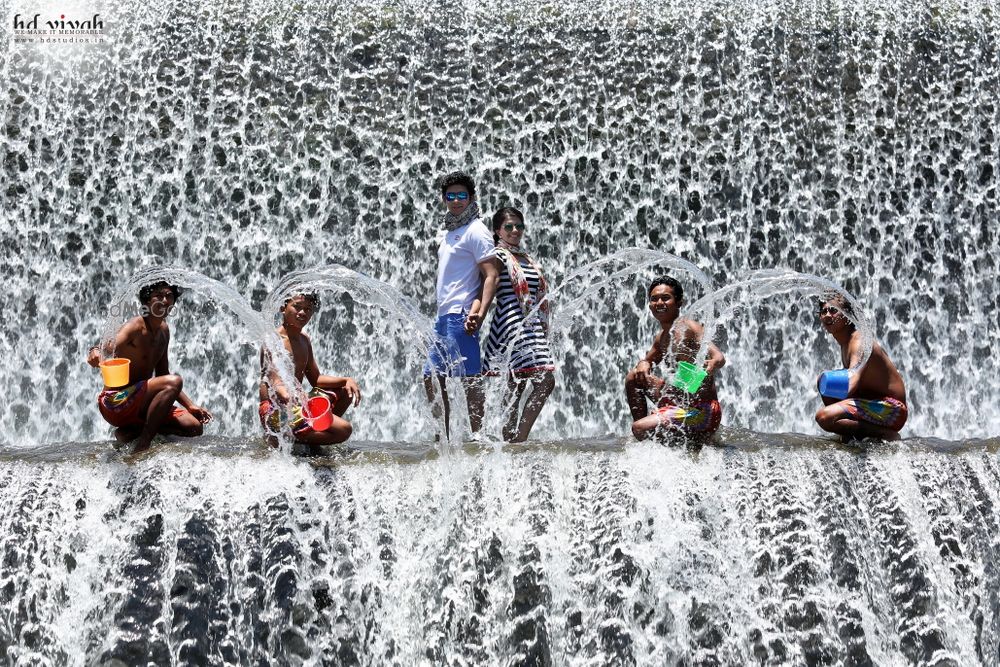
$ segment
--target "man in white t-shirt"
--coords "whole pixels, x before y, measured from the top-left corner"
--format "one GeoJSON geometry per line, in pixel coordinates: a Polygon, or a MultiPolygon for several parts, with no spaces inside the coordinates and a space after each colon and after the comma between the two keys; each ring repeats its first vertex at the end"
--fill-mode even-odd
{"type": "Polygon", "coordinates": [[[492,234],[480,218],[473,179],[463,172],[453,172],[440,179],[439,185],[446,210],[443,221],[445,229],[438,251],[436,332],[440,339],[432,346],[424,371],[424,385],[435,416],[440,418],[439,405],[435,400],[435,375],[442,394],[446,439],[449,434],[449,404],[445,381],[447,377],[460,377],[465,390],[472,432],[478,432],[482,425],[484,396],[481,380],[481,360],[478,331],[494,297],[499,278],[494,261],[495,245],[492,234]]]}

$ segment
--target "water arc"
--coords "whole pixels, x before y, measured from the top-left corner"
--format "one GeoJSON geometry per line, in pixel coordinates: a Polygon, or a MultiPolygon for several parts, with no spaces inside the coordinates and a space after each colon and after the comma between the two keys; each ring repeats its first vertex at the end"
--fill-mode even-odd
{"type": "Polygon", "coordinates": [[[339,264],[330,265],[293,271],[285,275],[265,298],[260,311],[265,314],[277,313],[283,300],[299,293],[313,291],[347,292],[353,299],[371,306],[377,306],[414,329],[425,352],[434,335],[433,325],[427,317],[421,314],[412,300],[395,287],[372,277],[339,264]]]}
{"type": "MultiPolygon", "coordinates": [[[[636,247],[629,247],[577,267],[565,275],[547,296],[552,308],[553,330],[557,331],[569,326],[578,313],[585,312],[581,307],[590,297],[589,293],[651,267],[663,265],[690,275],[706,294],[710,292],[713,284],[711,278],[690,261],[668,252],[636,247]],[[614,267],[618,262],[625,265],[606,274],[602,273],[605,267],[614,267]],[[566,313],[570,314],[557,317],[556,313],[566,313]]],[[[536,315],[542,304],[537,304],[528,317],[536,315]]]]}
{"type": "Polygon", "coordinates": [[[304,398],[301,385],[296,382],[293,367],[280,339],[257,311],[253,309],[247,300],[230,286],[193,270],[170,266],[150,266],[138,270],[115,292],[108,305],[108,316],[101,330],[102,353],[106,345],[113,347],[116,332],[121,327],[121,314],[128,312],[127,303],[135,300],[141,287],[161,281],[208,294],[212,300],[226,307],[237,319],[246,335],[246,342],[259,343],[269,350],[274,361],[276,370],[282,379],[300,399],[304,398]]]}
{"type": "Polygon", "coordinates": [[[357,417],[361,422],[361,429],[378,433],[393,422],[393,409],[398,413],[404,409],[401,403],[408,402],[411,415],[406,434],[396,431],[400,440],[421,439],[419,425],[426,423],[429,417],[419,393],[407,392],[407,385],[417,385],[411,378],[420,377],[419,369],[436,337],[432,321],[420,312],[416,303],[399,288],[340,264],[328,264],[294,271],[284,275],[264,298],[261,308],[265,318],[273,321],[284,301],[297,294],[330,292],[347,296],[352,304],[360,304],[389,317],[364,317],[354,308],[348,311],[358,322],[344,322],[344,318],[327,308],[321,308],[309,330],[319,332],[311,337],[317,359],[323,359],[323,367],[336,368],[344,364],[354,368],[369,381],[361,387],[363,395],[371,397],[357,417]],[[356,343],[360,348],[351,347],[353,354],[341,348],[356,343]],[[386,372],[386,363],[393,369],[391,373],[386,372]],[[336,334],[323,326],[336,328],[336,334]],[[366,322],[365,330],[357,325],[366,322]]]}
{"type": "Polygon", "coordinates": [[[856,298],[841,286],[827,279],[786,269],[767,269],[752,272],[746,276],[698,299],[687,309],[686,316],[701,322],[705,328],[705,334],[695,359],[696,366],[703,366],[708,349],[722,320],[738,309],[749,308],[747,304],[775,296],[795,293],[806,296],[823,298],[832,295],[840,295],[849,306],[849,311],[843,313],[857,328],[861,335],[861,355],[857,363],[848,370],[856,372],[866,364],[870,356],[875,339],[872,323],[856,298]]]}

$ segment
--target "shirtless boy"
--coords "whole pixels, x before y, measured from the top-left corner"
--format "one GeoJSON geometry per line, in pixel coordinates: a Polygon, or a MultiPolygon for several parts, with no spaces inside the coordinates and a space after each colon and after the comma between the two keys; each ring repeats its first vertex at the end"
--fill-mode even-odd
{"type": "MultiPolygon", "coordinates": [[[[196,405],[182,390],[184,382],[179,375],[170,373],[168,354],[170,333],[166,318],[181,293],[178,287],[162,281],[140,288],[139,300],[143,307],[143,314],[128,321],[117,332],[114,342],[114,354],[130,361],[128,386],[104,388],[97,397],[99,411],[106,421],[116,427],[116,437],[121,443],[137,439],[135,451],[148,448],[153,437],[159,433],[190,437],[202,435],[203,427],[212,417],[209,411],[196,405]],[[175,400],[183,407],[175,407],[175,400]]],[[[96,345],[89,350],[87,361],[92,367],[98,368],[101,360],[100,347],[96,345]]],[[[111,354],[111,345],[105,347],[105,354],[111,354]]]]}
{"type": "Polygon", "coordinates": [[[659,429],[662,434],[676,433],[703,436],[712,435],[720,426],[722,413],[714,381],[714,373],[725,364],[725,357],[713,343],[709,345],[705,369],[708,374],[695,395],[687,394],[650,373],[652,368],[664,359],[670,348],[669,332],[677,321],[679,325],[673,334],[674,362],[684,361],[693,362],[705,333],[700,323],[684,318],[678,320],[683,299],[683,287],[672,277],[660,277],[651,282],[648,294],[650,311],[661,327],[646,355],[627,376],[625,384],[626,395],[633,420],[632,431],[636,438],[643,439],[659,429]],[[659,403],[656,410],[649,415],[647,398],[659,403]]]}
{"type": "MultiPolygon", "coordinates": [[[[310,338],[302,331],[321,304],[316,294],[298,294],[287,300],[281,310],[283,321],[277,331],[293,361],[296,380],[301,383],[305,377],[313,388],[309,395],[323,394],[329,397],[333,416],[332,425],[323,431],[315,432],[304,418],[300,407],[286,407],[292,397],[273,368],[260,386],[260,398],[259,415],[266,432],[272,435],[280,430],[283,420],[290,420],[290,426],[296,441],[311,445],[330,445],[346,441],[352,433],[352,425],[342,417],[350,405],[358,406],[361,400],[361,391],[353,378],[321,375],[313,354],[310,338]],[[268,384],[274,386],[274,392],[280,405],[275,406],[268,392],[268,384]]],[[[272,438],[270,444],[275,445],[277,441],[272,438]]]]}
{"type": "MultiPolygon", "coordinates": [[[[847,399],[840,399],[822,396],[825,406],[816,413],[816,421],[823,430],[841,435],[846,440],[857,437],[873,437],[888,440],[899,440],[899,432],[908,417],[905,388],[902,377],[879,343],[874,343],[869,359],[860,372],[850,374],[847,399]]],[[[853,368],[860,360],[862,351],[861,334],[847,315],[853,314],[848,304],[840,294],[824,297],[819,306],[819,319],[823,326],[840,345],[842,362],[845,368],[853,368]]]]}

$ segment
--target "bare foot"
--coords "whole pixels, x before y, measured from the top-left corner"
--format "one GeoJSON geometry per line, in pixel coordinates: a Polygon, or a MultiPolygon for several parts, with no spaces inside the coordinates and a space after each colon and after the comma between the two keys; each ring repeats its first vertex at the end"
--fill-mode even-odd
{"type": "Polygon", "coordinates": [[[851,435],[844,434],[841,439],[846,443],[867,438],[880,440],[888,442],[897,441],[902,439],[898,432],[890,429],[872,426],[868,426],[851,435]]]}
{"type": "Polygon", "coordinates": [[[119,443],[124,444],[130,442],[139,436],[142,431],[142,426],[129,426],[127,427],[121,427],[116,429],[114,433],[116,439],[119,443]]]}

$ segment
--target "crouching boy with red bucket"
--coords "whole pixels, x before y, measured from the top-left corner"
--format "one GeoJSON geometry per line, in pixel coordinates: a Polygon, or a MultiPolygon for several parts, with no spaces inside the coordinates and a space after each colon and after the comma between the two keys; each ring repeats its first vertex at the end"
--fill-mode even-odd
{"type": "Polygon", "coordinates": [[[296,380],[300,382],[307,378],[312,387],[306,407],[290,405],[291,395],[274,370],[263,365],[264,358],[262,352],[262,370],[266,374],[260,385],[259,417],[273,447],[277,443],[275,436],[287,422],[297,442],[310,445],[329,445],[345,442],[352,433],[352,425],[342,417],[350,405],[358,406],[361,400],[361,391],[353,378],[321,375],[313,354],[310,337],[302,331],[321,304],[316,294],[298,294],[287,300],[281,309],[282,325],[276,330],[292,358],[296,380]],[[273,389],[277,405],[269,394],[269,384],[273,389]]]}

